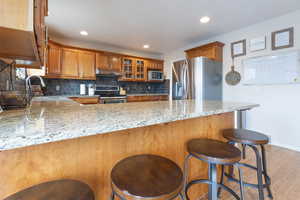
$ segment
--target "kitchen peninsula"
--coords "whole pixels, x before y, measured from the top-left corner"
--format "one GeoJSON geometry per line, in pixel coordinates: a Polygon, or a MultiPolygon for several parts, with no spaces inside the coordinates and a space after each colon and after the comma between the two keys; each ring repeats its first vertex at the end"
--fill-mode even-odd
{"type": "MultiPolygon", "coordinates": [[[[182,166],[185,153],[184,145],[187,140],[194,138],[212,138],[222,140],[220,130],[234,127],[234,111],[250,109],[259,105],[253,104],[228,102],[212,101],[198,102],[190,100],[132,103],[104,105],[100,104],[90,105],[82,105],[75,102],[66,97],[35,97],[30,106],[25,110],[6,111],[0,114],[0,148],[1,178],[0,195],[1,199],[23,189],[39,183],[51,180],[67,178],[76,179],[86,182],[92,187],[96,195],[96,199],[108,199],[110,192],[110,171],[116,162],[128,156],[141,153],[156,154],[170,158],[182,166]]],[[[192,178],[206,174],[206,165],[198,162],[197,167],[193,168],[190,173],[192,178]]],[[[204,194],[207,186],[200,186],[197,190],[193,190],[192,196],[204,194]]]]}

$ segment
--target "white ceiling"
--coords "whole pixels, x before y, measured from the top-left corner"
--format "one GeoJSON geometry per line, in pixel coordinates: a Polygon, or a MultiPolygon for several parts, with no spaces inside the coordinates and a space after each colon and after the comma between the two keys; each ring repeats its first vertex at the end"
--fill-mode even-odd
{"type": "Polygon", "coordinates": [[[47,19],[50,35],[71,39],[112,45],[122,48],[155,53],[165,53],[185,46],[191,43],[199,41],[219,34],[228,32],[278,16],[282,15],[295,10],[300,9],[300,0],[49,0],[49,7],[50,15],[47,19]],[[203,16],[210,16],[212,21],[208,24],[200,24],[199,19],[203,16]],[[78,33],[82,30],[88,31],[89,35],[84,37],[78,33]],[[152,47],[146,50],[142,48],[144,44],[148,44],[152,47]]]}

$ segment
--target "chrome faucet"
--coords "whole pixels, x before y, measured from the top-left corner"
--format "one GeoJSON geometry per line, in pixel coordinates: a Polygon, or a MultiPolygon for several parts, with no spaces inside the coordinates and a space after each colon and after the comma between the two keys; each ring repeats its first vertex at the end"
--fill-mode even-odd
{"type": "Polygon", "coordinates": [[[41,83],[42,87],[46,87],[45,83],[41,76],[35,75],[30,75],[32,76],[28,76],[26,79],[26,91],[28,92],[27,95],[28,95],[27,98],[28,102],[30,102],[33,96],[31,85],[31,78],[34,77],[39,78],[41,83]]]}

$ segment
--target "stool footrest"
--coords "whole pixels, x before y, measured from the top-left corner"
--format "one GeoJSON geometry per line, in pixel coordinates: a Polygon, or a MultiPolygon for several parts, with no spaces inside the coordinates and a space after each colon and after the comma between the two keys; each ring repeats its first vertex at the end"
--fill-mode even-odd
{"type": "MultiPolygon", "coordinates": [[[[186,199],[189,200],[187,193],[188,190],[192,185],[197,184],[210,184],[210,185],[214,183],[207,179],[196,179],[191,181],[186,185],[185,192],[186,199]]],[[[233,195],[237,200],[241,200],[241,198],[231,189],[225,185],[223,184],[216,183],[216,185],[219,187],[217,188],[221,188],[233,195]]]]}
{"type": "MultiPolygon", "coordinates": [[[[269,176],[267,175],[266,175],[265,171],[262,171],[262,173],[266,178],[266,182],[267,183],[263,184],[263,188],[266,188],[271,185],[271,180],[269,176]]],[[[229,179],[227,180],[232,181],[238,183],[239,183],[239,180],[235,178],[230,174],[226,173],[223,174],[229,179]]],[[[240,166],[246,167],[250,169],[257,170],[258,170],[257,167],[253,166],[249,164],[243,163],[239,163],[240,166]]],[[[244,185],[247,186],[254,188],[259,188],[258,184],[248,183],[249,182],[244,182],[244,185]]]]}

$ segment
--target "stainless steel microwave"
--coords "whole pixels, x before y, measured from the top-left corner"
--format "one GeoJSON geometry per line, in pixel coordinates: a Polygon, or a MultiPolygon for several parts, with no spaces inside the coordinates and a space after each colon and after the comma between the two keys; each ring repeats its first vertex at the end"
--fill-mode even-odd
{"type": "Polygon", "coordinates": [[[153,80],[162,81],[164,79],[163,72],[159,71],[150,70],[149,72],[148,70],[148,80],[153,80]]]}

